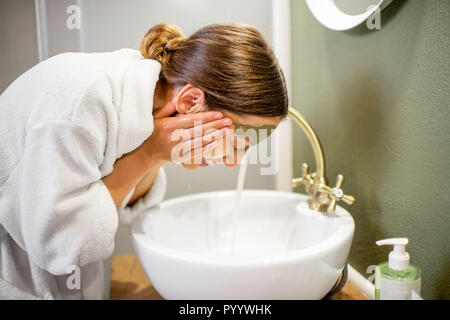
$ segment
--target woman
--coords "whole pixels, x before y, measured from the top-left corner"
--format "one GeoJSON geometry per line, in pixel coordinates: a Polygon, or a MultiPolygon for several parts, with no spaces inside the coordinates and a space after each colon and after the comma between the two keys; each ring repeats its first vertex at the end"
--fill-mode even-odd
{"type": "Polygon", "coordinates": [[[115,233],[119,223],[128,224],[141,212],[157,204],[163,199],[166,183],[162,165],[173,158],[172,149],[180,143],[187,147],[179,157],[187,169],[205,166],[205,157],[220,158],[231,167],[238,163],[239,157],[231,157],[218,144],[233,127],[233,123],[254,127],[269,125],[276,126],[287,113],[287,93],[282,73],[270,48],[256,29],[245,25],[219,24],[205,27],[186,39],[175,25],[160,24],[152,27],[141,42],[141,52],[129,49],[106,53],[65,53],[46,60],[22,75],[0,96],[0,112],[2,121],[0,135],[0,298],[88,299],[104,297],[101,261],[110,256],[113,250],[115,233]],[[81,287],[67,286],[80,267],[81,287]],[[173,139],[175,132],[186,134],[181,140],[173,139]],[[191,162],[196,157],[204,158],[201,164],[191,162]],[[191,135],[200,129],[200,138],[191,135]]]}

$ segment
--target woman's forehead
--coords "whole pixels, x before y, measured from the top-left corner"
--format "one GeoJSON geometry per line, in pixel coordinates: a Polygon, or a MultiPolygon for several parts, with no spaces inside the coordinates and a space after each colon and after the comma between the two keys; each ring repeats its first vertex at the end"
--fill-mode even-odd
{"type": "Polygon", "coordinates": [[[277,126],[275,125],[267,125],[255,126],[244,124],[243,124],[236,122],[233,121],[233,125],[235,130],[241,130],[245,132],[250,129],[259,130],[265,130],[270,131],[276,129],[277,126]]]}
{"type": "Polygon", "coordinates": [[[254,115],[239,115],[228,111],[224,111],[220,110],[223,112],[224,116],[230,118],[235,126],[239,125],[240,127],[250,129],[250,128],[255,129],[275,129],[278,125],[281,120],[281,117],[266,117],[254,115]]]}

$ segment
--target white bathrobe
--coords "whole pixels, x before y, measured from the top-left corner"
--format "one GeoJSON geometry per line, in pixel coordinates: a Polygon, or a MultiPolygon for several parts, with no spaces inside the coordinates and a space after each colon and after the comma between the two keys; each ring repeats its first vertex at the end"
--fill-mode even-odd
{"type": "Polygon", "coordinates": [[[120,221],[128,225],[138,214],[160,202],[165,194],[166,180],[163,170],[159,172],[151,190],[132,206],[124,207],[134,188],[118,210],[102,179],[112,172],[115,161],[125,154],[139,147],[153,132],[153,97],[161,66],[159,62],[143,58],[137,50],[122,49],[114,52],[102,53],[66,53],[55,56],[37,65],[19,77],[0,95],[0,299],[100,299],[105,297],[102,261],[113,253],[114,237],[120,221]],[[77,289],[77,274],[81,275],[81,288],[77,289]]]}

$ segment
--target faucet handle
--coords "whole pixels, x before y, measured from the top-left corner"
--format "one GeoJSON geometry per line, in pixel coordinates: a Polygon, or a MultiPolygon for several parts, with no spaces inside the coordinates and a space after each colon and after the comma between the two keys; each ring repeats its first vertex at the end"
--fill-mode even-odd
{"type": "Polygon", "coordinates": [[[305,184],[305,189],[308,191],[313,182],[313,180],[310,174],[309,173],[309,166],[305,163],[303,163],[302,166],[302,176],[299,178],[294,178],[291,183],[292,187],[296,187],[302,184],[305,184]]]}
{"type": "Polygon", "coordinates": [[[341,200],[350,205],[351,205],[355,202],[355,198],[353,196],[349,195],[345,195],[341,187],[344,181],[344,179],[343,175],[339,174],[337,177],[336,183],[335,187],[332,188],[323,183],[319,188],[319,191],[326,192],[331,200],[327,209],[327,211],[331,213],[335,211],[336,203],[341,200]]]}

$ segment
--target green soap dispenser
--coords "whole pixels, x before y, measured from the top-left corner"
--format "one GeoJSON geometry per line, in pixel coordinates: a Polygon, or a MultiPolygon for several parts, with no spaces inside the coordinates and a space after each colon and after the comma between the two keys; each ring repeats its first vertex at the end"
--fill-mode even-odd
{"type": "Polygon", "coordinates": [[[409,300],[420,295],[421,283],[421,272],[419,268],[409,264],[410,258],[409,254],[405,250],[409,240],[406,238],[392,238],[390,239],[380,240],[375,243],[379,246],[388,245],[393,245],[393,249],[389,254],[388,262],[380,263],[375,270],[375,300],[409,300]]]}

